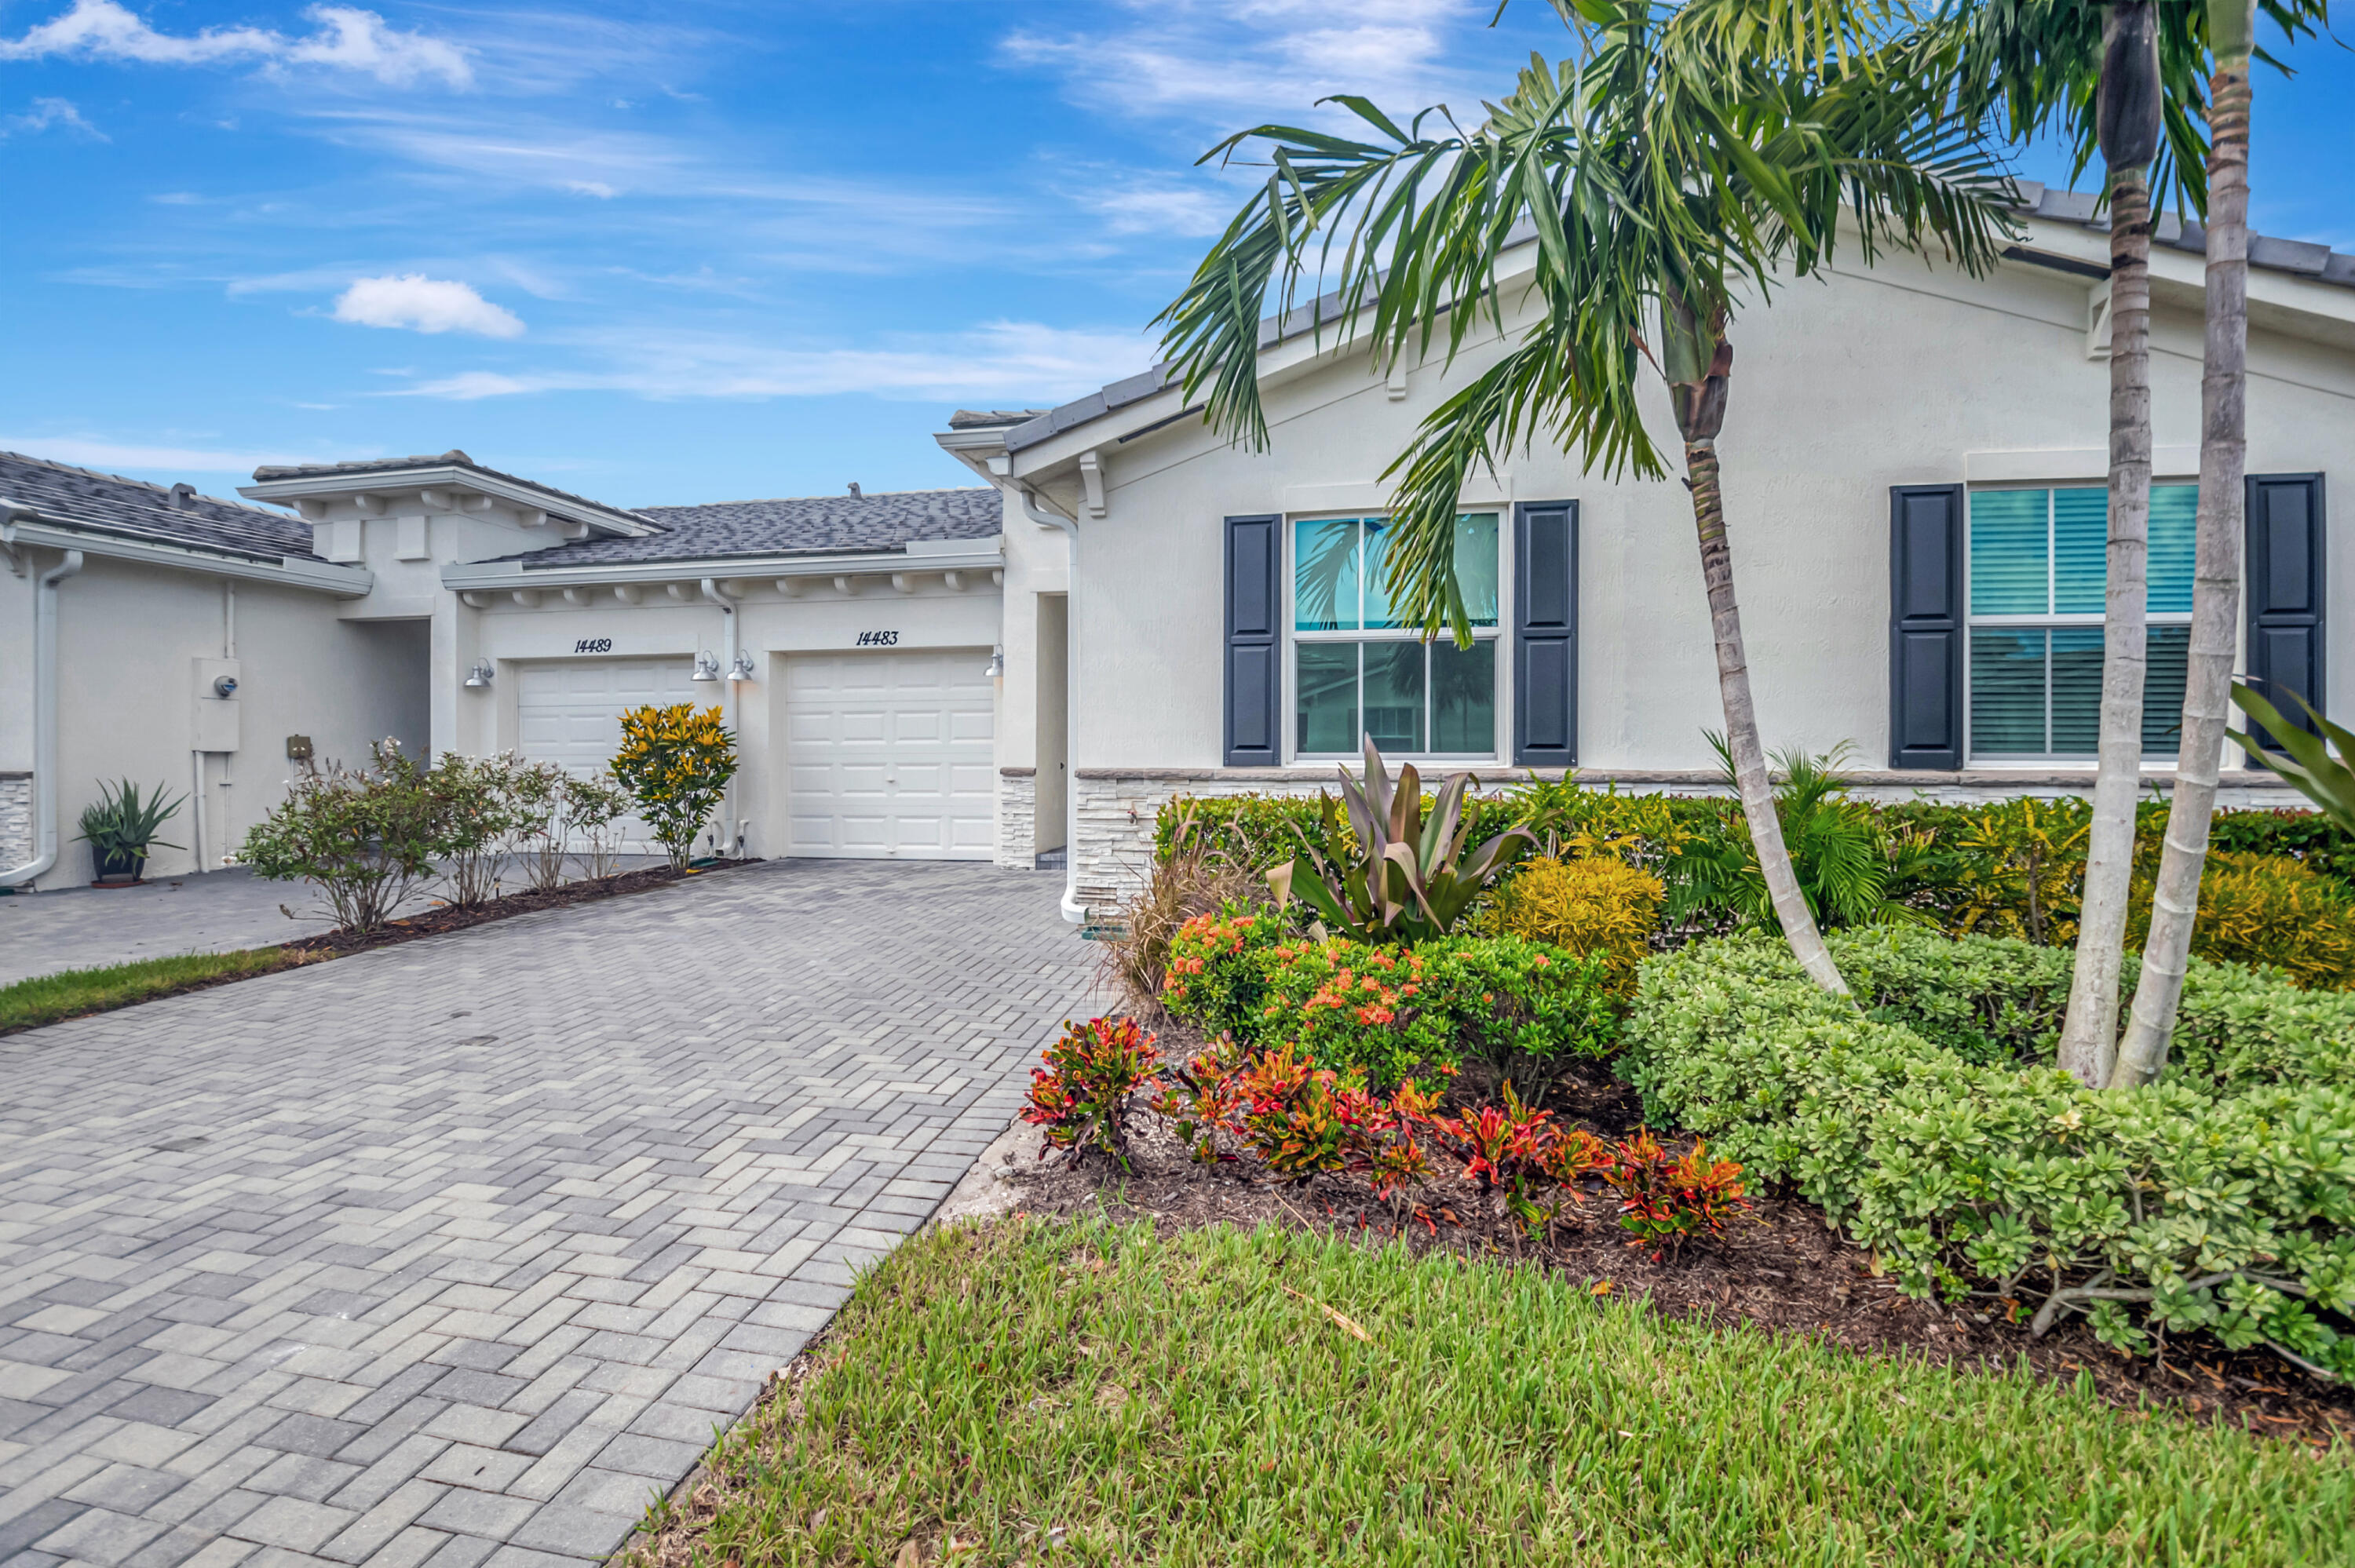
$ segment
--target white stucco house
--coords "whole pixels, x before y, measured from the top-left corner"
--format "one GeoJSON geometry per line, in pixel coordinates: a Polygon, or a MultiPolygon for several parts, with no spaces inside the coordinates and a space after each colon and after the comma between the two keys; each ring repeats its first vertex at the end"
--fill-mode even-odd
{"type": "MultiPolygon", "coordinates": [[[[1458,557],[1482,621],[1473,651],[1423,645],[1389,621],[1379,588],[1385,470],[1430,409],[1492,364],[1512,334],[1513,264],[1499,276],[1508,333],[1469,342],[1457,358],[1380,373],[1322,302],[1264,327],[1260,371],[1272,450],[1258,453],[1221,440],[1160,372],[1148,372],[1023,423],[951,444],[1007,491],[1009,512],[1071,530],[1069,638],[1079,652],[1069,703],[1071,907],[1105,900],[1141,874],[1155,812],[1171,795],[1319,789],[1369,732],[1390,756],[1499,779],[1531,767],[1644,788],[1703,788],[1715,775],[1703,731],[1722,724],[1693,522],[1681,484],[1593,475],[1541,441],[1467,490],[1458,557]]],[[[1785,287],[1738,317],[1732,400],[1719,450],[1756,701],[1768,745],[1823,751],[1850,742],[1868,793],[1967,799],[2089,789],[2095,753],[2105,523],[2107,238],[2089,196],[2024,186],[2023,238],[1987,277],[1902,255],[1785,287]]],[[[2329,546],[2328,484],[2355,463],[2355,256],[2262,238],[2252,242],[2247,624],[2243,668],[2345,715],[2355,651],[2328,640],[2329,609],[2355,589],[2355,553],[2329,546]]],[[[2178,741],[2199,449],[2203,234],[2169,219],[2153,260],[2154,498],[2147,765],[2154,786],[2169,783],[2178,741]]],[[[2235,769],[2225,804],[2294,804],[2266,771],[2235,769]]],[[[1673,453],[1675,428],[1659,393],[1651,426],[1673,453]]]]}
{"type": "MultiPolygon", "coordinates": [[[[280,794],[296,736],[319,757],[359,761],[371,736],[439,752],[506,750],[592,768],[612,753],[621,710],[645,701],[718,703],[740,734],[745,766],[709,842],[749,854],[990,859],[1017,867],[1068,848],[1067,915],[1106,901],[1143,874],[1156,811],[1173,794],[1316,790],[1369,732],[1390,756],[1503,782],[1532,768],[1646,788],[1706,788],[1719,699],[1689,509],[1681,485],[1585,474],[1558,449],[1519,452],[1466,493],[1460,559],[1482,623],[1468,653],[1390,626],[1380,589],[1385,469],[1431,408],[1494,360],[1502,339],[1472,341],[1456,361],[1380,372],[1318,307],[1265,328],[1261,371],[1273,450],[1230,446],[1156,370],[1056,408],[957,413],[935,440],[976,476],[966,489],[619,509],[482,465],[464,454],[258,471],[237,502],[0,456],[0,884],[62,885],[91,875],[71,825],[103,778],[160,779],[197,796],[157,873],[218,865],[280,794]]],[[[1902,256],[1785,288],[1736,322],[1737,375],[1721,455],[1758,707],[1770,747],[1854,747],[1863,789],[1967,799],[2090,787],[2099,665],[2106,428],[2106,241],[2089,197],[2026,187],[2025,238],[1988,277],[1902,256]]],[[[2355,553],[2330,547],[2328,486],[2355,462],[2355,256],[2262,238],[2252,244],[2248,616],[2243,668],[2346,715],[2355,651],[2330,641],[2330,610],[2355,585],[2355,553]]],[[[2154,260],[2151,781],[2168,785],[2181,674],[2198,437],[2202,234],[2169,221],[2154,260]]],[[[2294,803],[2262,770],[2239,769],[2226,803],[2294,803]]]]}

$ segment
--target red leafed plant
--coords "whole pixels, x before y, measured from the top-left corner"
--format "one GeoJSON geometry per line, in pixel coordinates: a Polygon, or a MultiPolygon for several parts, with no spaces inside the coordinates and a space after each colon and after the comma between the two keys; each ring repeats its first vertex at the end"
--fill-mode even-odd
{"type": "Polygon", "coordinates": [[[1656,1256],[1678,1250],[1687,1241],[1702,1234],[1718,1237],[1733,1213],[1749,1207],[1738,1161],[1708,1160],[1705,1142],[1698,1140],[1682,1158],[1671,1159],[1646,1128],[1612,1149],[1599,1173],[1621,1199],[1621,1224],[1632,1234],[1631,1245],[1653,1245],[1656,1256]]]}
{"type": "Polygon", "coordinates": [[[1074,1163],[1093,1150],[1105,1154],[1124,1171],[1128,1169],[1125,1121],[1131,1097],[1155,1072],[1160,1060],[1150,1035],[1145,1034],[1133,1018],[1095,1018],[1084,1023],[1067,1023],[1065,1035],[1043,1053],[1044,1067],[1033,1070],[1031,1088],[1020,1118],[1045,1130],[1041,1159],[1052,1149],[1064,1150],[1074,1163]]]}
{"type": "Polygon", "coordinates": [[[1152,1108],[1171,1120],[1199,1163],[1218,1163],[1237,1158],[1220,1145],[1220,1134],[1228,1135],[1256,1155],[1271,1173],[1300,1181],[1322,1173],[1354,1171],[1367,1174],[1377,1195],[1388,1198],[1401,1186],[1428,1178],[1429,1164],[1413,1136],[1413,1126],[1426,1117],[1433,1102],[1410,1082],[1387,1097],[1370,1094],[1284,1046],[1255,1057],[1229,1057],[1215,1049],[1170,1072],[1152,1108]]]}
{"type": "Polygon", "coordinates": [[[1432,1118],[1429,1124],[1451,1143],[1464,1163],[1464,1174],[1487,1191],[1502,1191],[1508,1209],[1535,1238],[1552,1218],[1559,1203],[1540,1204],[1537,1194],[1566,1183],[1603,1165],[1610,1158],[1603,1143],[1582,1129],[1566,1129],[1552,1121],[1550,1112],[1524,1106],[1508,1080],[1502,1087],[1503,1104],[1485,1106],[1452,1118],[1432,1118]]]}
{"type": "Polygon", "coordinates": [[[1220,1145],[1219,1134],[1231,1131],[1243,1101],[1240,1082],[1240,1058],[1230,1038],[1222,1037],[1213,1047],[1167,1071],[1161,1091],[1149,1104],[1149,1108],[1171,1122],[1197,1164],[1209,1165],[1233,1160],[1236,1155],[1220,1145]]]}

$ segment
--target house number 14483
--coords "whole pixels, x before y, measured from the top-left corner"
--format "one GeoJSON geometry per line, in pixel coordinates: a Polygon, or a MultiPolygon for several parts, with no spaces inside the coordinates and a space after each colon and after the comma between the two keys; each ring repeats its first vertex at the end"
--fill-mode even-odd
{"type": "Polygon", "coordinates": [[[868,630],[858,633],[856,641],[856,646],[895,646],[899,641],[900,633],[897,630],[868,630]]]}

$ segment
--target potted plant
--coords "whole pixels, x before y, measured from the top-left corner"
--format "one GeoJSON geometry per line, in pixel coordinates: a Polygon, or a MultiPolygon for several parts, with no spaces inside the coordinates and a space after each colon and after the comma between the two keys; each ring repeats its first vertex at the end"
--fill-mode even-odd
{"type": "Polygon", "coordinates": [[[155,834],[176,813],[186,797],[166,801],[163,784],[144,798],[139,787],[126,778],[119,787],[101,782],[102,799],[81,811],[80,839],[91,843],[98,886],[128,886],[140,882],[151,846],[183,847],[160,842],[155,834]]]}

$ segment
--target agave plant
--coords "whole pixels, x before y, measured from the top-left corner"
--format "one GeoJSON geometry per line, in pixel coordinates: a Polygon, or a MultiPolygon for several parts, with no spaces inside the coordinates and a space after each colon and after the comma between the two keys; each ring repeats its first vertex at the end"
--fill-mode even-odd
{"type": "MultiPolygon", "coordinates": [[[[1394,789],[1380,754],[1369,736],[1362,785],[1342,770],[1340,784],[1357,853],[1346,864],[1332,862],[1304,836],[1291,862],[1267,873],[1280,909],[1296,896],[1316,913],[1312,928],[1317,935],[1338,934],[1367,943],[1405,943],[1446,935],[1504,866],[1513,839],[1535,842],[1524,829],[1509,829],[1466,853],[1471,830],[1464,801],[1473,776],[1460,772],[1441,786],[1427,820],[1423,813],[1421,778],[1412,764],[1402,766],[1394,789]]],[[[1337,803],[1319,790],[1327,842],[1337,840],[1337,803]]]]}
{"type": "Polygon", "coordinates": [[[2285,716],[2271,702],[2248,686],[2235,683],[2231,693],[2232,702],[2279,742],[2289,755],[2284,758],[2266,750],[2247,732],[2229,732],[2229,738],[2242,746],[2255,759],[2305,794],[2319,810],[2341,829],[2355,833],[2355,735],[2329,721],[2296,692],[2286,693],[2312,720],[2312,732],[2285,716]]]}

